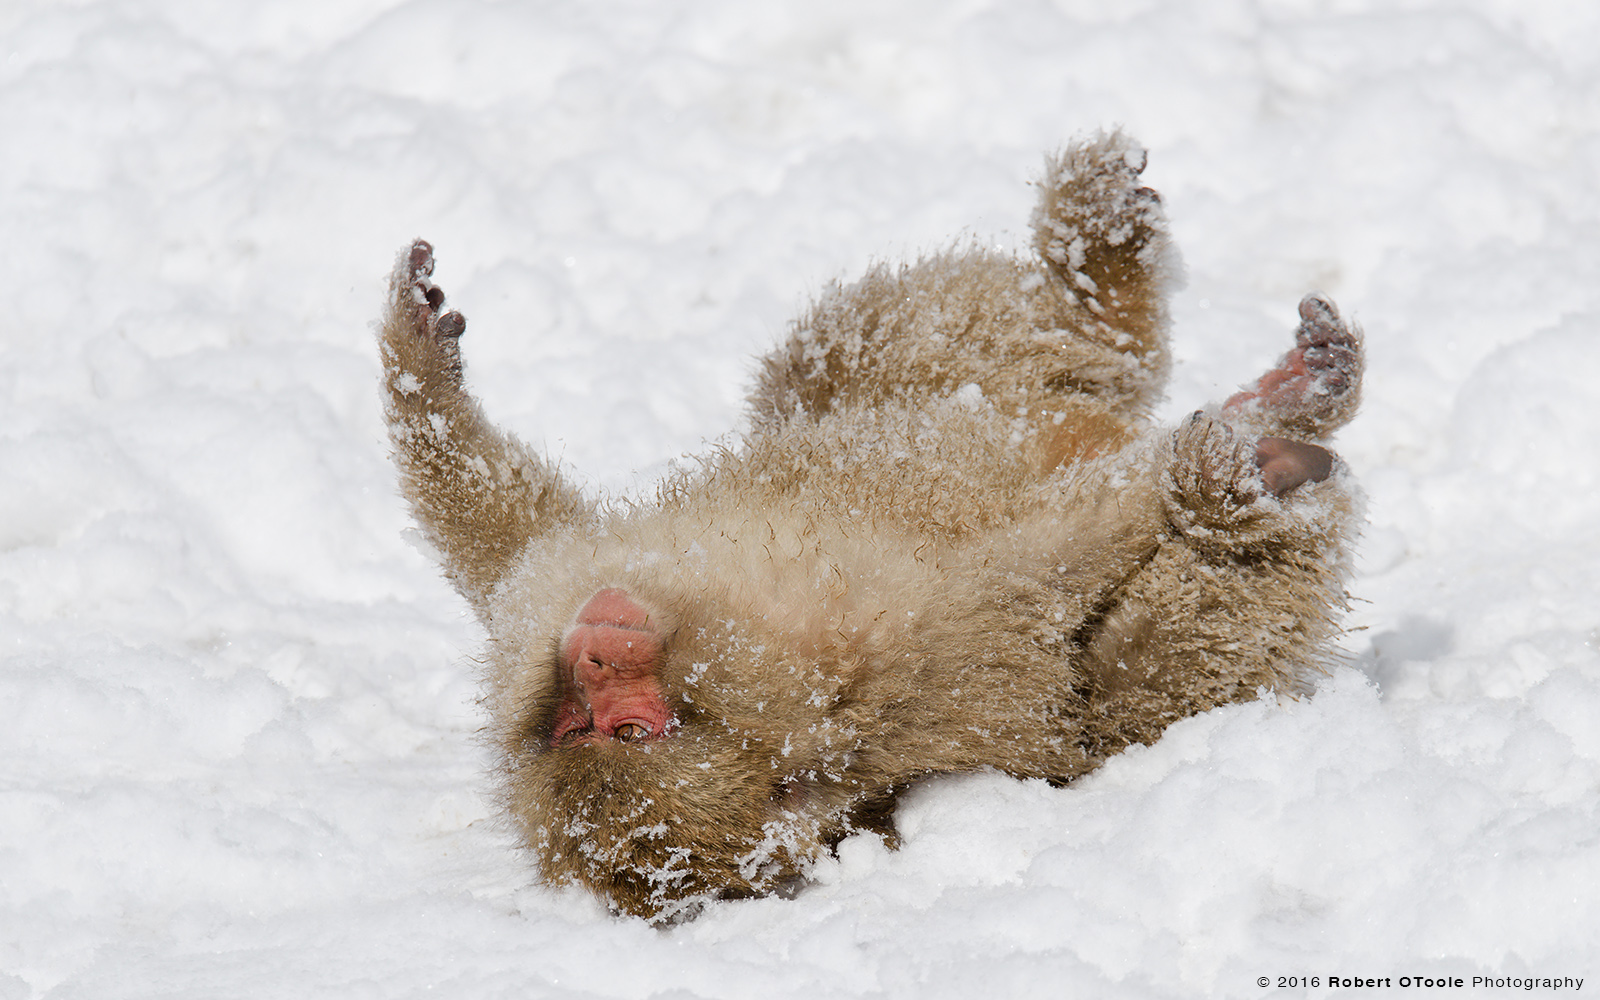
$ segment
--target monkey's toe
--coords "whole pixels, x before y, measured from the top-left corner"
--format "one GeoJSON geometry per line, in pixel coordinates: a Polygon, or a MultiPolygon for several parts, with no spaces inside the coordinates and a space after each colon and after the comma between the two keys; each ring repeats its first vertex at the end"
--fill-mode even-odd
{"type": "Polygon", "coordinates": [[[1304,483],[1324,481],[1331,474],[1333,466],[1332,452],[1318,446],[1277,437],[1261,437],[1256,444],[1255,460],[1266,488],[1275,496],[1281,497],[1304,483]]]}
{"type": "Polygon", "coordinates": [[[1301,322],[1296,332],[1296,345],[1305,348],[1311,348],[1335,346],[1352,349],[1357,346],[1358,339],[1353,328],[1342,320],[1336,305],[1331,299],[1320,293],[1313,293],[1305,296],[1299,305],[1298,310],[1301,322]]]}

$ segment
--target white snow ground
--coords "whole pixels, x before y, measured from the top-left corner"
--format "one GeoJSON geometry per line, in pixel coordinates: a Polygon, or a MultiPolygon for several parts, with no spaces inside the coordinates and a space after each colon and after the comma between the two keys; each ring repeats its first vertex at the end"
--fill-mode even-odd
{"type": "Polygon", "coordinates": [[[681,2],[6,0],[0,27],[0,499],[0,999],[54,998],[1270,996],[1496,995],[1470,976],[1578,978],[1600,990],[1600,101],[1600,5],[1572,0],[1128,0],[681,2]],[[984,775],[932,783],[902,806],[903,850],[850,840],[798,898],[729,903],[668,932],[611,917],[585,895],[538,889],[489,813],[480,779],[471,660],[480,637],[463,604],[407,541],[380,427],[371,324],[394,253],[416,234],[436,242],[442,283],[469,317],[469,374],[495,416],[609,488],[636,488],[736,422],[748,361],[828,279],[968,233],[1021,243],[1039,154],[1075,133],[1119,122],[1143,140],[1187,259],[1170,415],[1226,392],[1284,349],[1302,293],[1320,287],[1366,325],[1371,359],[1365,410],[1339,444],[1371,496],[1346,668],[1306,702],[1232,707],[1188,721],[1067,790],[984,775]],[[1400,988],[1416,974],[1469,977],[1460,989],[1400,988]],[[1390,977],[1389,987],[1330,988],[1328,976],[1390,977]]]}

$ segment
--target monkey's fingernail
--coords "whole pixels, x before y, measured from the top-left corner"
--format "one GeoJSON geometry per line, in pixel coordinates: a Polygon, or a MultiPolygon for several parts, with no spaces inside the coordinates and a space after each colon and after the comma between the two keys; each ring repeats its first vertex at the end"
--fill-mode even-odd
{"type": "Polygon", "coordinates": [[[436,327],[439,336],[452,339],[459,338],[465,330],[465,318],[459,311],[452,311],[439,317],[436,327]]]}
{"type": "Polygon", "coordinates": [[[425,241],[419,240],[412,245],[409,254],[409,265],[414,276],[426,276],[432,273],[434,265],[433,252],[431,245],[425,241]]]}

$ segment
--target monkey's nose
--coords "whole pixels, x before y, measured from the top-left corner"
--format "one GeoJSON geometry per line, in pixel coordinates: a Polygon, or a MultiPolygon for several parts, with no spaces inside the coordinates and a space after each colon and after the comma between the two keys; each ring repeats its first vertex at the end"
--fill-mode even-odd
{"type": "Polygon", "coordinates": [[[601,687],[616,674],[614,668],[594,657],[586,655],[577,660],[572,669],[574,689],[587,700],[591,692],[601,687]]]}

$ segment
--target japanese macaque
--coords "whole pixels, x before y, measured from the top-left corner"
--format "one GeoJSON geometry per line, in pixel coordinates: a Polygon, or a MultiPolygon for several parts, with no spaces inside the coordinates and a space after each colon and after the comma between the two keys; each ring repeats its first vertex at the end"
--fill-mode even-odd
{"type": "Polygon", "coordinates": [[[1064,784],[1131,744],[1153,742],[1172,721],[1269,690],[1300,692],[1332,659],[1359,501],[1345,466],[1322,443],[1356,411],[1363,368],[1361,338],[1324,296],[1305,297],[1293,348],[1253,384],[1171,428],[1149,426],[1168,371],[1169,296],[1181,273],[1157,193],[1139,183],[1145,153],[1116,132],[1080,141],[1047,161],[1026,258],[974,247],[871,270],[855,284],[830,287],[761,362],[742,439],[663,481],[652,503],[587,498],[549,461],[491,424],[464,385],[458,344],[466,323],[433,281],[433,248],[419,240],[399,257],[381,330],[387,419],[405,496],[449,577],[486,628],[485,697],[505,810],[549,884],[582,883],[619,911],[656,920],[683,918],[711,899],[756,895],[797,884],[813,861],[854,830],[876,831],[892,843],[895,797],[924,776],[987,769],[1064,784]]]}

